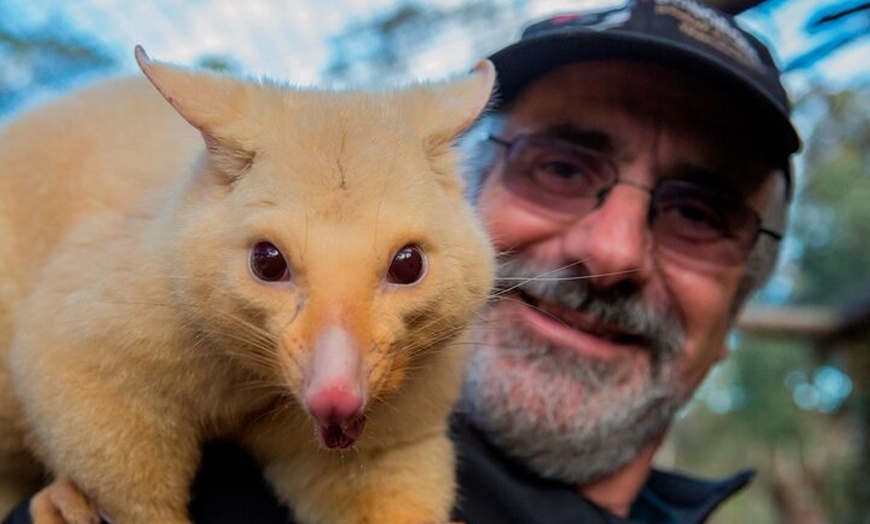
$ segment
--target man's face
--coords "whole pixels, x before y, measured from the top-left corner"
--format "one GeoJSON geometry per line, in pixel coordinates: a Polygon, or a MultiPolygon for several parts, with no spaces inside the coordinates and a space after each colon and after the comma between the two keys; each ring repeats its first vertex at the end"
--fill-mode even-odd
{"type": "MultiPolygon", "coordinates": [[[[624,62],[592,62],[566,66],[536,81],[513,103],[497,136],[509,143],[529,133],[557,135],[611,159],[621,181],[585,212],[549,208],[511,185],[506,155],[502,154],[486,177],[478,197],[479,211],[502,257],[501,286],[503,299],[493,304],[479,330],[464,393],[466,408],[499,442],[543,474],[577,483],[605,475],[634,458],[640,447],[661,435],[676,413],[718,360],[727,354],[725,342],[746,259],[712,259],[699,256],[710,248],[666,242],[650,221],[650,190],[666,179],[686,179],[713,192],[729,193],[760,214],[776,186],[743,124],[738,107],[719,97],[716,90],[667,68],[624,62]]],[[[560,190],[565,183],[558,173],[547,182],[560,190]]],[[[699,221],[683,206],[677,219],[699,221]]]]}

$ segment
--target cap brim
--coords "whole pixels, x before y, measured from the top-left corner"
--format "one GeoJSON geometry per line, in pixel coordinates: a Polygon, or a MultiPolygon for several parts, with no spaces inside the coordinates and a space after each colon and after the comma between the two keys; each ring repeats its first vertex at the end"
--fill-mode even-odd
{"type": "Polygon", "coordinates": [[[761,120],[769,123],[780,144],[772,144],[788,155],[800,149],[800,140],[790,121],[789,110],[785,108],[754,80],[740,70],[697,47],[684,46],[649,35],[612,29],[606,32],[575,30],[522,40],[499,51],[490,56],[498,74],[498,96],[495,102],[496,107],[513,99],[529,84],[543,75],[559,67],[570,63],[601,59],[622,59],[639,60],[668,65],[720,82],[723,87],[746,97],[747,104],[761,111],[761,120]]]}

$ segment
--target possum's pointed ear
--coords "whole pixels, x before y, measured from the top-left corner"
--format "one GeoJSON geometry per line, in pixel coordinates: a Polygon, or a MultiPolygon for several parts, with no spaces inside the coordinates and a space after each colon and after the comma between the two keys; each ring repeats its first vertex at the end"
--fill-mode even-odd
{"type": "Polygon", "coordinates": [[[135,53],[137,63],[145,75],[163,96],[185,120],[202,132],[217,131],[246,109],[249,90],[245,84],[227,76],[222,76],[205,72],[195,72],[173,65],[151,60],[141,46],[136,46],[135,53]]]}
{"type": "Polygon", "coordinates": [[[481,60],[469,75],[458,80],[443,84],[436,84],[430,88],[430,111],[433,111],[432,118],[423,120],[442,123],[438,129],[430,129],[430,136],[438,141],[451,142],[474,123],[487,107],[492,95],[496,77],[496,73],[493,64],[488,60],[481,60]]]}
{"type": "Polygon", "coordinates": [[[253,153],[235,136],[234,123],[248,112],[251,103],[249,85],[229,77],[203,72],[195,72],[169,64],[151,60],[141,46],[135,46],[135,57],[140,69],[166,100],[187,122],[200,131],[211,156],[212,164],[233,179],[253,163],[253,153]]]}
{"type": "Polygon", "coordinates": [[[450,90],[455,92],[448,92],[444,100],[445,108],[448,112],[453,113],[461,130],[468,128],[483,112],[491,99],[495,84],[496,76],[494,65],[488,60],[482,60],[475,67],[467,78],[454,83],[450,90]],[[452,95],[456,96],[455,101],[451,102],[452,95]]]}

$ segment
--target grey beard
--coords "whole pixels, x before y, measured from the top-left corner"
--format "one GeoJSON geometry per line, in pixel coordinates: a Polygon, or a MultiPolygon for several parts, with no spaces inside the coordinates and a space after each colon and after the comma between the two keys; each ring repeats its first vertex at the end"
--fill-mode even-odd
{"type": "MultiPolygon", "coordinates": [[[[585,483],[607,476],[634,459],[643,446],[662,435],[690,395],[677,379],[676,370],[682,350],[682,332],[677,322],[639,297],[596,294],[582,279],[572,278],[564,272],[549,272],[547,277],[522,286],[538,296],[581,310],[602,320],[642,335],[650,341],[651,355],[649,361],[630,365],[625,361],[606,362],[554,346],[528,333],[518,323],[490,322],[489,312],[475,334],[476,338],[466,373],[459,407],[506,452],[543,477],[570,483],[585,483]]],[[[529,268],[513,262],[502,269],[512,275],[511,281],[532,277],[529,268]]]]}

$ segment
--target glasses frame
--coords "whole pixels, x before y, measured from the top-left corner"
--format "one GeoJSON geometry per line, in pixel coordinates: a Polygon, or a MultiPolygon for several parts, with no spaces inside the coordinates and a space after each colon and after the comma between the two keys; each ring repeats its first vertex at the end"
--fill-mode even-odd
{"type": "MultiPolygon", "coordinates": [[[[654,218],[656,209],[656,194],[658,186],[651,187],[629,180],[620,179],[620,169],[611,157],[600,152],[562,138],[544,133],[527,133],[518,135],[511,140],[492,134],[487,134],[487,140],[505,148],[505,159],[509,161],[514,146],[519,142],[537,136],[554,138],[570,144],[576,150],[605,165],[610,172],[612,181],[593,196],[597,199],[594,209],[599,208],[615,186],[621,184],[630,185],[646,191],[650,194],[650,210],[648,214],[650,221],[654,218]]],[[[781,241],[783,237],[781,233],[764,226],[760,214],[754,209],[748,206],[743,201],[723,196],[719,196],[745,215],[749,217],[756,226],[748,245],[748,250],[752,249],[761,235],[766,235],[776,241],[781,241]]],[[[679,180],[683,184],[705,190],[704,186],[685,180],[679,180]]]]}

